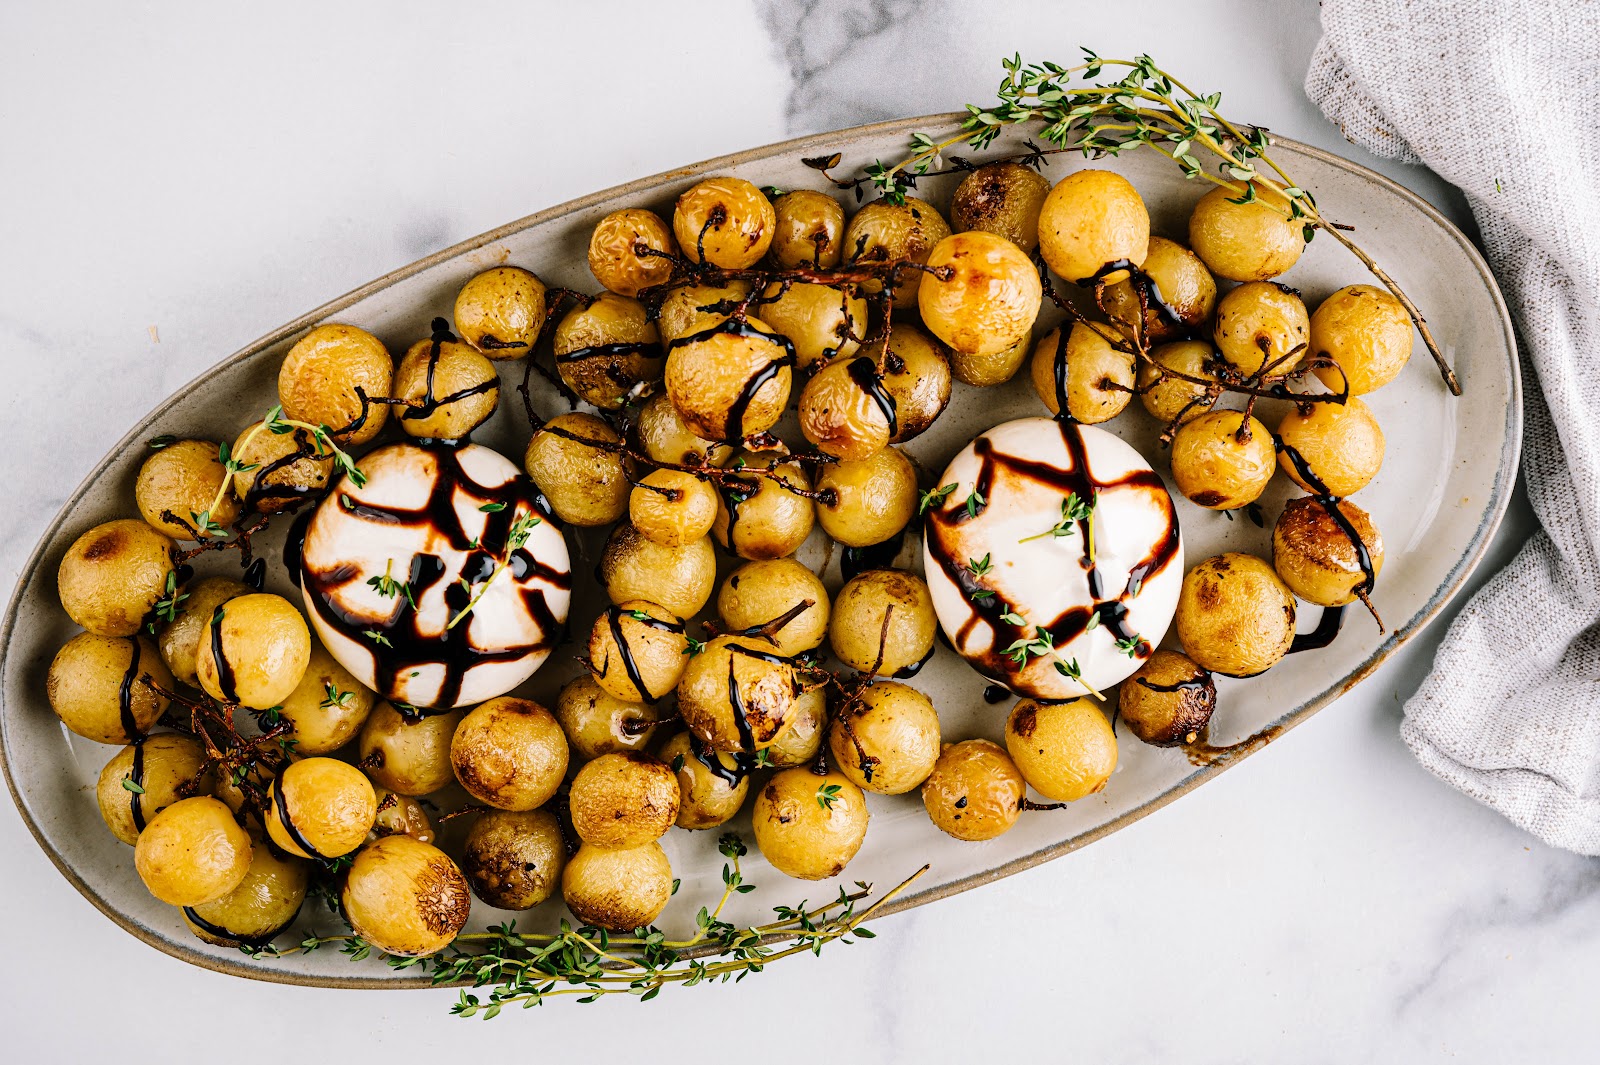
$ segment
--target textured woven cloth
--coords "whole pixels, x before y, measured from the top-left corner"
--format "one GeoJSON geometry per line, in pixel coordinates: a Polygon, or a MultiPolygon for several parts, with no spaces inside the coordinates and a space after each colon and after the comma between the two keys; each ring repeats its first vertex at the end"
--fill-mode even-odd
{"type": "Polygon", "coordinates": [[[1552,844],[1587,854],[1600,853],[1600,177],[1600,0],[1322,0],[1324,34],[1306,79],[1306,91],[1351,141],[1381,156],[1425,164],[1464,191],[1519,332],[1526,398],[1522,472],[1541,527],[1510,564],[1475,595],[1448,630],[1429,677],[1406,705],[1402,736],[1428,770],[1552,844]]]}

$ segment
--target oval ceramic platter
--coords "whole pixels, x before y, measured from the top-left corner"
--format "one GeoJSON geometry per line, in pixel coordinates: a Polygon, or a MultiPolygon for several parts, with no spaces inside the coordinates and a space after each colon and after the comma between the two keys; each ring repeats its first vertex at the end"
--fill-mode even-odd
{"type": "MultiPolygon", "coordinates": [[[[1367,398],[1388,437],[1387,461],[1376,481],[1358,496],[1383,533],[1388,553],[1375,598],[1390,628],[1384,635],[1367,615],[1351,610],[1341,635],[1326,649],[1291,655],[1260,678],[1218,681],[1219,703],[1209,741],[1218,746],[1255,738],[1228,755],[1197,766],[1180,750],[1151,748],[1122,733],[1120,764],[1105,790],[1061,811],[1025,814],[1012,831],[989,843],[958,843],[931,826],[916,796],[869,796],[871,824],[864,847],[840,879],[892,887],[926,862],[930,869],[890,908],[915,906],[981,885],[1067,853],[1165,805],[1341,695],[1438,613],[1477,563],[1507,504],[1516,470],[1521,414],[1517,359],[1505,306],[1483,261],[1464,235],[1418,197],[1373,172],[1313,148],[1280,140],[1273,154],[1299,184],[1314,191],[1324,215],[1355,227],[1357,238],[1420,305],[1464,384],[1464,396],[1451,399],[1421,344],[1399,380],[1367,398]]],[[[165,433],[228,441],[275,403],[279,360],[295,340],[320,321],[350,322],[377,334],[396,355],[427,334],[431,317],[450,314],[456,291],[473,274],[502,262],[528,267],[550,284],[595,291],[584,257],[592,226],[614,208],[644,205],[669,216],[676,195],[704,175],[730,171],[763,186],[827,188],[801,158],[842,152],[843,171],[902,156],[910,133],[924,131],[939,139],[957,130],[960,114],[897,121],[795,140],[665,173],[546,210],[403,268],[282,327],[183,388],[136,426],[87,478],[52,523],[22,574],[4,622],[3,707],[0,723],[8,782],[28,825],[63,875],[109,918],[155,947],[198,965],[255,978],[332,986],[422,986],[426,978],[372,961],[356,964],[332,950],[261,961],[201,943],[185,929],[178,911],[151,898],[135,875],[132,850],[109,835],[96,809],[93,782],[114,751],[67,734],[48,706],[43,687],[51,657],[75,632],[56,599],[55,574],[66,546],[92,524],[136,514],[132,487],[149,438],[165,433]]],[[[980,391],[958,383],[948,409],[928,432],[906,445],[928,485],[971,437],[1005,420],[1046,413],[1022,371],[1007,385],[980,391]]],[[[943,646],[912,683],[933,696],[946,740],[1000,736],[1012,700],[985,702],[985,680],[943,646]]],[[[1154,232],[1183,238],[1191,205],[1207,188],[1153,153],[1135,152],[1100,162],[1131,179],[1150,207],[1154,232]]],[[[717,833],[673,831],[662,841],[682,886],[659,923],[670,932],[692,926],[694,912],[721,894],[717,833]]],[[[1263,500],[1267,528],[1177,501],[1190,565],[1223,549],[1269,554],[1271,525],[1290,489],[1280,476],[1263,500]]],[[[769,919],[771,906],[832,895],[837,885],[790,881],[752,853],[744,865],[758,891],[736,897],[725,917],[740,924],[769,919]]],[[[1310,306],[1341,285],[1372,281],[1359,262],[1324,235],[1281,280],[1302,290],[1310,306]]],[[[476,438],[519,461],[530,433],[515,391],[523,364],[502,362],[502,408],[476,438]]],[[[603,533],[568,534],[578,576],[571,623],[582,633],[606,600],[590,576],[603,533]]],[[[1162,469],[1157,426],[1136,403],[1107,427],[1128,439],[1162,469]]],[[[520,692],[546,701],[581,667],[560,650],[520,692]]],[[[840,565],[818,529],[800,553],[837,590],[840,565]]],[[[297,599],[279,560],[286,519],[265,540],[270,589],[297,599]]],[[[524,928],[553,928],[566,912],[558,897],[519,918],[524,928]]],[[[924,178],[917,194],[945,209],[956,178],[924,178]]],[[[299,925],[332,932],[339,922],[309,899],[299,925]]],[[[552,389],[535,376],[535,404],[546,417],[566,408],[552,389]]],[[[213,553],[196,560],[200,574],[238,571],[232,553],[213,553]]],[[[1052,181],[1087,164],[1080,155],[1055,155],[1044,170],[1052,181]]],[[[1017,153],[1025,133],[1008,131],[984,156],[1017,153]]],[[[896,564],[920,570],[920,542],[909,534],[896,564]]],[[[512,917],[477,903],[469,929],[512,917]]],[[[727,826],[750,839],[748,813],[727,826]]],[[[1301,610],[1302,631],[1316,625],[1318,610],[1301,610]]],[[[797,442],[791,413],[779,434],[797,442]]],[[[1267,404],[1265,418],[1274,425],[1282,404],[1267,404]]],[[[1060,315],[1046,306],[1041,331],[1060,315]]]]}

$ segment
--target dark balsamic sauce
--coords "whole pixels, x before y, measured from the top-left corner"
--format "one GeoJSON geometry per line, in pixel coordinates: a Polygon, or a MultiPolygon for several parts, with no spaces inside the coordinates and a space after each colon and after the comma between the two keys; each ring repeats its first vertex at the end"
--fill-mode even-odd
{"type": "Polygon", "coordinates": [[[129,788],[131,819],[137,831],[142,832],[146,826],[146,820],[142,807],[142,791],[145,773],[145,753],[142,739],[136,739],[133,745],[133,755],[129,773],[126,779],[142,790],[136,791],[129,788]]]}
{"type": "Polygon", "coordinates": [[[1172,694],[1185,691],[1206,691],[1214,688],[1214,683],[1208,675],[1198,677],[1169,684],[1157,684],[1143,677],[1137,678],[1137,684],[1153,692],[1172,694]]]}
{"type": "Polygon", "coordinates": [[[889,539],[876,544],[863,547],[846,547],[841,554],[840,567],[843,580],[847,582],[867,570],[890,568],[902,549],[904,538],[904,528],[889,539]]]}
{"type": "Polygon", "coordinates": [[[1013,693],[1006,686],[995,683],[991,683],[984,688],[983,697],[986,703],[993,705],[1000,703],[1011,697],[1013,693]]]}
{"type": "Polygon", "coordinates": [[[628,342],[597,345],[579,348],[569,352],[555,355],[554,359],[558,364],[578,362],[593,358],[639,355],[658,359],[662,357],[659,344],[644,342],[628,342]]]}
{"type": "Polygon", "coordinates": [[[1283,442],[1277,435],[1273,434],[1274,447],[1291,463],[1302,482],[1311,490],[1311,496],[1336,523],[1349,540],[1356,554],[1357,563],[1363,574],[1363,581],[1354,588],[1357,594],[1369,594],[1375,586],[1376,574],[1370,554],[1363,539],[1340,505],[1341,501],[1312,470],[1308,462],[1294,447],[1283,442]]]}
{"type": "Polygon", "coordinates": [[[287,808],[282,770],[274,781],[274,805],[280,825],[293,843],[312,858],[325,861],[329,860],[307,841],[293,821],[287,808]]]}
{"type": "Polygon", "coordinates": [[[130,661],[120,683],[118,691],[118,703],[120,724],[129,741],[136,743],[142,738],[136,717],[133,711],[133,686],[139,674],[142,652],[140,639],[136,636],[127,637],[130,647],[130,661]]]}
{"type": "Polygon", "coordinates": [[[289,927],[298,917],[300,908],[285,922],[273,930],[254,936],[240,934],[208,921],[198,915],[193,907],[182,907],[183,912],[188,920],[198,928],[211,935],[245,946],[264,947],[289,927]]]}
{"type": "Polygon", "coordinates": [[[690,752],[713,776],[721,780],[731,788],[736,788],[749,774],[754,765],[754,756],[743,752],[730,755],[736,764],[732,767],[724,764],[718,752],[711,749],[700,740],[698,736],[690,735],[690,752]]]}
{"type": "Polygon", "coordinates": [[[780,334],[760,331],[744,319],[730,317],[706,329],[672,340],[667,346],[669,352],[688,345],[701,342],[722,334],[765,341],[781,348],[782,354],[766,363],[745,381],[740,391],[727,408],[723,442],[738,443],[746,436],[743,430],[745,415],[761,389],[776,377],[783,368],[793,366],[796,362],[795,350],[789,339],[780,334]]]}
{"type": "Polygon", "coordinates": [[[225,616],[225,608],[220,605],[214,613],[209,626],[211,648],[216,669],[218,686],[224,698],[230,702],[238,702],[235,678],[231,664],[227,661],[224,650],[222,631],[222,622],[225,616]]]}
{"type": "MultiPolygon", "coordinates": [[[[389,618],[350,615],[335,602],[334,594],[361,576],[352,566],[338,566],[319,573],[305,563],[299,545],[306,531],[297,525],[285,552],[286,564],[292,556],[310,608],[328,625],[360,646],[372,647],[371,631],[389,642],[374,649],[375,689],[391,701],[400,698],[399,679],[422,666],[443,665],[443,679],[430,706],[447,709],[457,703],[465,674],[476,664],[515,660],[550,646],[561,630],[542,588],[518,588],[525,608],[544,636],[540,646],[482,649],[472,643],[470,619],[438,633],[423,633],[406,597],[396,597],[389,618]]],[[[491,489],[472,480],[454,447],[429,447],[437,463],[433,487],[426,502],[415,510],[362,504],[344,507],[347,513],[368,521],[428,530],[468,557],[464,568],[480,583],[494,571],[482,565],[481,555],[495,556],[506,552],[513,524],[527,509],[539,513],[545,522],[555,522],[529,479],[519,474],[505,485],[491,489]],[[499,511],[484,512],[485,524],[475,546],[457,511],[457,491],[474,503],[506,503],[499,511]]],[[[407,577],[414,600],[449,577],[442,559],[432,553],[412,557],[407,577]]],[[[536,575],[558,589],[571,589],[571,573],[540,563],[521,548],[508,558],[513,575],[536,575]]],[[[467,606],[474,593],[451,576],[443,589],[443,599],[452,616],[467,606]]]]}
{"type": "Polygon", "coordinates": [[[1296,634],[1287,653],[1291,654],[1303,651],[1321,649],[1329,646],[1341,631],[1345,610],[1344,606],[1337,607],[1323,607],[1317,626],[1310,632],[1296,634]]]}
{"type": "Polygon", "coordinates": [[[262,592],[265,586],[266,564],[265,558],[259,556],[246,568],[242,576],[242,581],[257,592],[262,592]]]}
{"type": "Polygon", "coordinates": [[[893,438],[898,432],[896,401],[885,389],[875,363],[871,358],[861,357],[853,360],[847,365],[847,372],[854,383],[874,401],[886,419],[889,437],[893,438]]]}
{"type": "Polygon", "coordinates": [[[662,620],[647,616],[639,617],[630,612],[624,612],[620,606],[614,605],[607,609],[606,614],[609,630],[616,645],[629,681],[640,694],[641,701],[652,704],[660,700],[660,695],[652,693],[646,685],[630,645],[622,631],[621,620],[625,616],[658,630],[681,634],[685,630],[682,623],[662,620]]]}
{"type": "Polygon", "coordinates": [[[894,679],[907,679],[917,675],[934,655],[935,648],[931,644],[929,650],[920,660],[910,663],[891,674],[894,679]]]}
{"type": "Polygon", "coordinates": [[[1137,272],[1137,266],[1128,259],[1119,259],[1105,264],[1093,274],[1086,278],[1078,279],[1075,283],[1082,287],[1091,287],[1114,273],[1125,270],[1131,273],[1137,272]]]}

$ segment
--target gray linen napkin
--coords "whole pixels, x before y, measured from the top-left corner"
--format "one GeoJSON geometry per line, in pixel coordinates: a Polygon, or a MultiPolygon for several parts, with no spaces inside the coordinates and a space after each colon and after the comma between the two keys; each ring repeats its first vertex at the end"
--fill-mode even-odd
{"type": "Polygon", "coordinates": [[[1306,79],[1306,92],[1351,140],[1380,156],[1425,164],[1464,191],[1519,331],[1526,399],[1523,469],[1532,505],[1542,526],[1510,564],[1477,593],[1451,626],[1424,684],[1406,705],[1402,736],[1425,767],[1463,792],[1489,805],[1550,844],[1591,855],[1600,849],[1600,223],[1600,0],[1323,0],[1323,36],[1306,79]]]}

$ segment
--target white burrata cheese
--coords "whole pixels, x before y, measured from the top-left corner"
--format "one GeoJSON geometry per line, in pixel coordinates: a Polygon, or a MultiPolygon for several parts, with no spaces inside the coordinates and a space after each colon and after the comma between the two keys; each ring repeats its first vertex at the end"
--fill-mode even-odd
{"type": "Polygon", "coordinates": [[[299,573],[307,614],[334,659],[386,699],[421,708],[445,708],[478,703],[511,690],[539,669],[560,636],[570,605],[571,572],[567,546],[560,530],[543,510],[535,487],[508,459],[481,444],[431,447],[402,443],[376,449],[358,462],[367,482],[358,488],[346,477],[319,505],[305,529],[299,573]]]}
{"type": "Polygon", "coordinates": [[[981,672],[1021,695],[1048,700],[1070,699],[1113,686],[1134,672],[1162,639],[1173,618],[1183,578],[1182,542],[1173,500],[1158,475],[1135,449],[1109,432],[1041,417],[1006,422],[982,434],[955,456],[938,482],[940,490],[954,486],[926,516],[924,555],[926,576],[939,622],[957,652],[981,672]],[[1063,505],[1072,497],[1092,506],[1087,519],[1064,519],[1063,505]],[[1019,662],[1018,641],[1031,645],[1019,662]]]}

